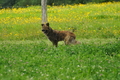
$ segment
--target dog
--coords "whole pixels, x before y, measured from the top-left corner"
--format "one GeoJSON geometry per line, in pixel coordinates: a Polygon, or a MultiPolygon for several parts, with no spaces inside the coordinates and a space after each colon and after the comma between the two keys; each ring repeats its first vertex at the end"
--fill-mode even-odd
{"type": "Polygon", "coordinates": [[[76,41],[75,38],[76,38],[75,34],[69,31],[61,31],[53,30],[49,25],[49,23],[45,23],[47,24],[41,24],[42,28],[42,32],[48,37],[48,39],[54,44],[52,45],[57,47],[58,45],[59,40],[60,41],[64,41],[65,45],[74,44],[80,44],[80,42],[76,41]]]}

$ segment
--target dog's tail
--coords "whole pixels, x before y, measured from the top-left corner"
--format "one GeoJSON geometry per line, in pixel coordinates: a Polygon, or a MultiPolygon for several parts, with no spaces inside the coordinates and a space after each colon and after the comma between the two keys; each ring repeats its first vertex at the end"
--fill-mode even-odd
{"type": "Polygon", "coordinates": [[[75,39],[75,44],[81,44],[80,41],[76,41],[75,39]]]}
{"type": "Polygon", "coordinates": [[[82,44],[80,42],[75,40],[74,38],[71,42],[71,43],[76,45],[77,44],[82,44]]]}

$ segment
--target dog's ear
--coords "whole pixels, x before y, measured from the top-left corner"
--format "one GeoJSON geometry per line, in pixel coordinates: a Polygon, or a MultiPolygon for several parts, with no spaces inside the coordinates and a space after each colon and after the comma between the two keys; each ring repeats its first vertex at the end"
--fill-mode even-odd
{"type": "Polygon", "coordinates": [[[41,24],[42,27],[44,24],[41,24]]]}
{"type": "Polygon", "coordinates": [[[47,26],[49,26],[49,23],[46,23],[47,26]]]}

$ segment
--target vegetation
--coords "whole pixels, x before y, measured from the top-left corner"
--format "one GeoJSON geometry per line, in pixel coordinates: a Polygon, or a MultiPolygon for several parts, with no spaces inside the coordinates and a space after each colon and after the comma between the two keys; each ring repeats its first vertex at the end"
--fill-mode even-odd
{"type": "MultiPolygon", "coordinates": [[[[24,7],[28,5],[41,5],[41,0],[0,0],[0,6],[2,6],[2,8],[11,7],[24,7]]],[[[93,2],[96,3],[107,2],[120,1],[118,0],[47,0],[48,5],[60,5],[73,4],[77,4],[81,3],[84,4],[92,2],[93,4],[93,2]]]]}
{"type": "Polygon", "coordinates": [[[0,10],[0,66],[0,80],[120,80],[120,24],[120,3],[118,2],[112,3],[108,3],[94,4],[79,4],[62,6],[48,6],[48,20],[50,25],[53,29],[62,30],[67,30],[72,31],[77,35],[77,40],[81,41],[81,45],[73,45],[67,46],[62,42],[60,42],[58,48],[53,47],[51,42],[46,39],[45,35],[41,31],[41,13],[40,6],[29,6],[25,8],[4,9],[0,10]]]}
{"type": "Polygon", "coordinates": [[[119,80],[120,78],[120,41],[115,41],[110,43],[102,44],[98,43],[100,44],[95,45],[95,43],[89,43],[91,42],[90,40],[88,44],[84,43],[80,45],[72,46],[63,46],[62,44],[57,48],[51,46],[42,41],[3,41],[0,44],[0,59],[1,57],[0,64],[0,69],[1,67],[0,74],[0,79],[3,80],[17,80],[15,79],[24,80],[119,80]]]}
{"type": "MultiPolygon", "coordinates": [[[[57,6],[52,6],[54,7],[48,6],[48,21],[50,22],[50,26],[54,29],[61,30],[66,30],[73,31],[77,36],[77,38],[118,38],[120,37],[120,14],[119,15],[120,9],[120,3],[112,3],[108,2],[110,3],[92,4],[87,4],[85,5],[81,4],[77,5],[57,6]]],[[[4,9],[0,10],[0,26],[0,40],[28,40],[39,39],[43,38],[44,34],[41,31],[41,8],[38,6],[31,6],[27,8],[19,8],[17,9],[15,8],[11,10],[12,9],[4,9]]]]}

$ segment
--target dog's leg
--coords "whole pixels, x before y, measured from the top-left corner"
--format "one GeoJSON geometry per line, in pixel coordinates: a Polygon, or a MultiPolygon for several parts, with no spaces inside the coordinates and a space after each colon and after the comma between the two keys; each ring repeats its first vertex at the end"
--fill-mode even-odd
{"type": "Polygon", "coordinates": [[[69,45],[69,44],[70,40],[69,42],[70,36],[66,36],[64,40],[65,45],[69,45]]]}
{"type": "Polygon", "coordinates": [[[58,42],[56,41],[52,41],[53,45],[53,46],[57,47],[58,46],[58,42]]]}
{"type": "Polygon", "coordinates": [[[66,44],[80,44],[80,42],[76,41],[74,37],[68,36],[70,37],[65,38],[68,40],[66,40],[66,44]]]}

